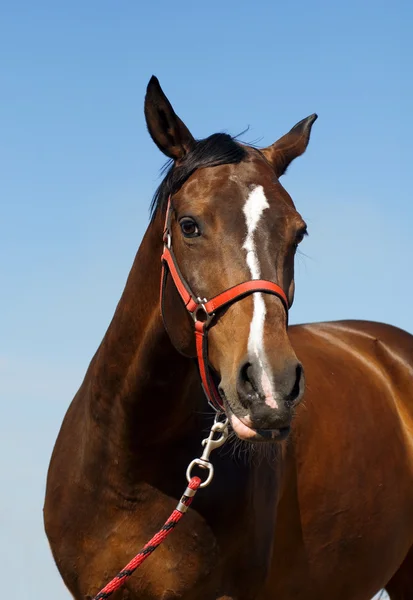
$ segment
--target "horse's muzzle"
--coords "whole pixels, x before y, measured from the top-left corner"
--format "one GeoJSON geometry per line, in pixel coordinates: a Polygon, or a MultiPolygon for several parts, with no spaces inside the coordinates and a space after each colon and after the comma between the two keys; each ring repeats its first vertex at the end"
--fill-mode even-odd
{"type": "Polygon", "coordinates": [[[224,385],[219,386],[225,399],[225,407],[232,426],[236,434],[242,439],[253,441],[280,441],[286,438],[290,431],[294,410],[302,397],[304,389],[304,374],[302,366],[297,360],[292,359],[286,363],[281,371],[274,373],[267,369],[258,361],[245,360],[239,369],[236,384],[236,393],[232,394],[224,385]]]}

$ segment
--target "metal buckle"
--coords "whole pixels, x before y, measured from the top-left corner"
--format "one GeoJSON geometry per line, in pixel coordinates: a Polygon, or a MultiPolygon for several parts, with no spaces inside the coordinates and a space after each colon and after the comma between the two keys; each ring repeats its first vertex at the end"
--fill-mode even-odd
{"type": "Polygon", "coordinates": [[[163,237],[164,247],[168,249],[171,249],[172,243],[172,239],[169,230],[165,230],[163,237]]]}
{"type": "Polygon", "coordinates": [[[186,476],[189,483],[192,477],[191,473],[194,466],[198,466],[209,471],[208,474],[207,479],[200,484],[200,488],[203,488],[209,485],[214,475],[214,468],[212,464],[209,460],[209,457],[212,451],[224,444],[228,436],[228,425],[229,421],[226,416],[223,422],[219,420],[221,413],[215,415],[214,422],[211,428],[209,436],[202,441],[202,445],[204,446],[204,450],[200,458],[194,459],[189,465],[187,469],[186,476]],[[222,434],[218,439],[214,439],[214,435],[218,433],[222,434]]]}
{"type": "Polygon", "coordinates": [[[193,318],[194,322],[199,321],[205,324],[207,328],[215,316],[215,313],[208,313],[207,308],[206,310],[205,304],[207,303],[207,299],[198,297],[196,298],[197,306],[191,314],[192,318],[193,318]]]}

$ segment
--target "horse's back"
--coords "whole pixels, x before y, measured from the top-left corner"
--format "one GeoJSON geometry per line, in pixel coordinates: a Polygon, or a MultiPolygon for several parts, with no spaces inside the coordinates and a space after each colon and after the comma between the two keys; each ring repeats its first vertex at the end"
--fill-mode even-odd
{"type": "Polygon", "coordinates": [[[413,335],[404,330],[392,325],[380,322],[361,320],[341,320],[337,321],[317,322],[290,326],[289,333],[294,344],[300,345],[300,339],[307,332],[326,340],[329,339],[332,344],[337,344],[341,340],[344,344],[357,345],[362,349],[382,346],[390,352],[395,352],[397,356],[402,357],[410,366],[410,372],[413,376],[413,335]]]}
{"type": "Polygon", "coordinates": [[[288,461],[285,490],[279,506],[273,566],[269,583],[271,591],[281,598],[325,598],[366,600],[387,583],[399,567],[413,543],[413,336],[397,328],[379,323],[360,321],[341,321],[294,326],[290,328],[291,341],[306,373],[306,391],[302,405],[297,410],[291,441],[288,446],[288,461]],[[362,581],[370,582],[368,588],[361,588],[362,581]],[[328,595],[322,584],[329,581],[328,595]]]}

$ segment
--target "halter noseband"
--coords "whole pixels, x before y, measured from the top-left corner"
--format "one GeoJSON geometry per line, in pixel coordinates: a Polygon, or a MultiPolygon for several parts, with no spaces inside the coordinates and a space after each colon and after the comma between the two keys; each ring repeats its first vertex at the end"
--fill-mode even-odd
{"type": "Polygon", "coordinates": [[[208,300],[195,295],[180,272],[172,247],[172,237],[171,226],[172,210],[171,197],[169,195],[163,237],[164,247],[161,259],[162,263],[161,288],[161,308],[163,316],[163,302],[167,276],[170,272],[176,288],[186,308],[193,320],[198,364],[203,390],[209,402],[214,409],[220,413],[223,409],[223,405],[221,397],[212,379],[208,363],[208,343],[207,336],[208,330],[218,310],[241,299],[246,296],[256,292],[270,293],[280,298],[288,315],[289,302],[286,295],[282,288],[275,283],[265,280],[251,280],[234,286],[208,300]]]}

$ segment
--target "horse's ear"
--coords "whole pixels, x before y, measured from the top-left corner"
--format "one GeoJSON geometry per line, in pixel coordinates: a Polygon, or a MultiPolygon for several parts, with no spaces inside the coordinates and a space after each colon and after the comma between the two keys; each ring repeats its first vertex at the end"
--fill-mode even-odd
{"type": "Polygon", "coordinates": [[[145,116],[148,130],[153,140],[160,150],[169,157],[177,161],[182,160],[195,144],[195,140],[187,128],[178,116],[177,116],[162,89],[157,78],[153,75],[147,87],[144,108],[145,116]]]}
{"type": "Polygon", "coordinates": [[[313,124],[317,118],[317,113],[312,115],[298,122],[291,130],[272,145],[262,150],[266,158],[272,165],[278,177],[285,173],[290,163],[297,157],[304,153],[307,147],[310,138],[311,130],[313,124]]]}

